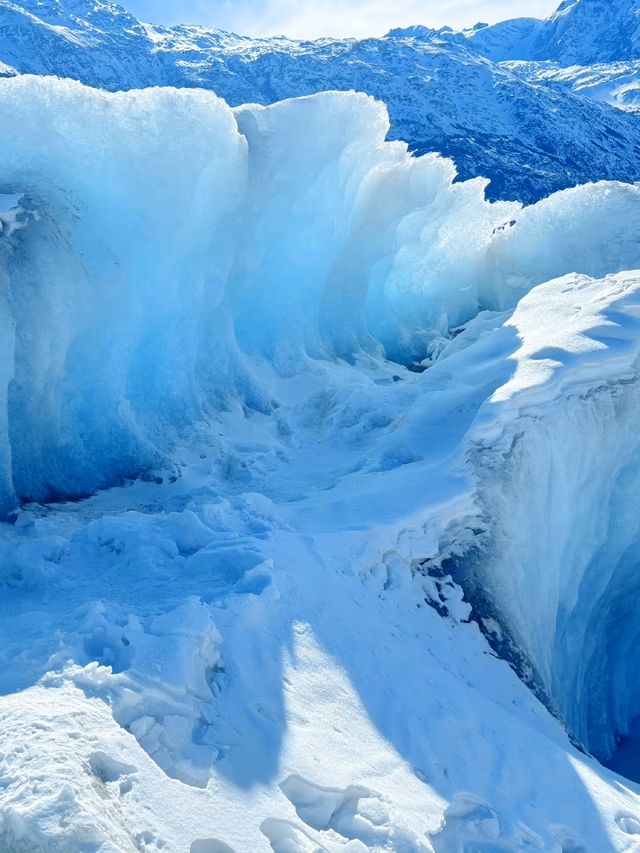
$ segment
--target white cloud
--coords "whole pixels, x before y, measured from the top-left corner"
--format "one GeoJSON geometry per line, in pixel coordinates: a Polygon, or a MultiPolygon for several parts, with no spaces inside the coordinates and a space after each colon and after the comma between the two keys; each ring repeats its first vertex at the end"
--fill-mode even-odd
{"type": "Polygon", "coordinates": [[[469,26],[480,20],[490,23],[518,16],[545,17],[555,9],[560,0],[390,0],[310,0],[188,0],[180,2],[173,0],[133,0],[128,5],[133,13],[152,21],[172,23],[200,23],[249,35],[264,35],[285,34],[291,37],[314,38],[324,35],[360,37],[383,34],[393,27],[421,24],[432,26],[450,25],[456,27],[469,26]]]}

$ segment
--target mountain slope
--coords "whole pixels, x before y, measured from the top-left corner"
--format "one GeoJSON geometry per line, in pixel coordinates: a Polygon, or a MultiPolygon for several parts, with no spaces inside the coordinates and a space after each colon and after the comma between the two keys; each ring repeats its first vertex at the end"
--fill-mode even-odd
{"type": "Polygon", "coordinates": [[[640,60],[631,60],[585,66],[577,65],[566,67],[550,62],[526,62],[518,61],[501,63],[501,65],[523,79],[536,83],[568,89],[582,96],[605,102],[621,110],[637,113],[640,109],[640,60]]]}
{"type": "Polygon", "coordinates": [[[640,58],[640,0],[563,0],[555,14],[543,25],[534,46],[532,58],[554,60],[564,65],[601,63],[640,58]]]}
{"type": "Polygon", "coordinates": [[[601,64],[640,58],[640,0],[563,0],[555,13],[545,20],[526,18],[513,19],[488,26],[478,25],[472,29],[459,32],[446,28],[436,31],[421,27],[395,31],[407,33],[419,31],[423,39],[441,38],[457,42],[466,41],[478,52],[494,61],[517,60],[553,61],[563,66],[601,64]]]}

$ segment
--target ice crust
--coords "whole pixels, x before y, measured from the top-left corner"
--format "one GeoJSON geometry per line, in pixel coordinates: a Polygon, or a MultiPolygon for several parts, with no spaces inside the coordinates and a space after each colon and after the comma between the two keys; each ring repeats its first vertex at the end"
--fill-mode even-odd
{"type": "Polygon", "coordinates": [[[640,190],[635,186],[596,183],[557,194],[531,207],[484,201],[482,181],[453,183],[454,165],[435,156],[412,158],[401,143],[387,143],[385,107],[363,95],[339,92],[234,111],[208,92],[165,90],[107,94],[67,81],[23,77],[0,81],[0,125],[17,128],[0,145],[0,229],[3,509],[13,523],[0,529],[0,849],[12,852],[308,853],[319,851],[618,853],[640,829],[638,787],[620,780],[568,740],[606,760],[640,711],[637,584],[640,532],[633,505],[640,486],[638,447],[640,320],[640,190]],[[547,703],[546,709],[489,646],[478,624],[499,652],[516,644],[522,675],[547,703]],[[76,498],[103,489],[85,500],[43,506],[26,499],[76,498]]]}

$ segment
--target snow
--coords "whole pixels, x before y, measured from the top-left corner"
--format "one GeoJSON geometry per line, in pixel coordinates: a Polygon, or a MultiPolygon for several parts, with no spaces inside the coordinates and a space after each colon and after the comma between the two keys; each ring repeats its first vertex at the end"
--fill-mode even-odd
{"type": "Polygon", "coordinates": [[[454,165],[434,155],[414,159],[402,143],[388,142],[386,108],[364,94],[332,93],[234,110],[207,91],[159,89],[110,94],[67,81],[23,76],[0,81],[0,124],[19,128],[0,148],[1,218],[3,523],[0,534],[0,849],[8,852],[300,853],[326,851],[606,853],[630,848],[640,828],[640,787],[599,764],[634,727],[640,708],[636,679],[640,617],[633,593],[640,538],[633,507],[639,478],[637,429],[640,301],[639,187],[614,183],[592,184],[559,193],[530,207],[484,200],[484,181],[454,182],[454,165]]]}

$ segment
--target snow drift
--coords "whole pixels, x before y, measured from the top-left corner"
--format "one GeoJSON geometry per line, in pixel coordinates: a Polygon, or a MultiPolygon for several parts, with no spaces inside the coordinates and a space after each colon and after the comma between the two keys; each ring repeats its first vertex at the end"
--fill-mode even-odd
{"type": "Polygon", "coordinates": [[[273,403],[263,378],[257,383],[254,360],[267,361],[277,373],[303,372],[305,359],[353,358],[361,350],[411,364],[433,356],[454,330],[484,309],[507,308],[536,283],[573,270],[596,275],[640,265],[636,236],[640,219],[638,188],[607,183],[568,191],[522,211],[517,204],[484,202],[482,180],[453,184],[454,166],[434,156],[412,159],[403,144],[383,142],[389,126],[384,106],[354,93],[330,93],[271,106],[230,109],[209,92],[156,89],[111,95],[67,81],[25,77],[0,81],[0,123],[15,130],[4,137],[0,153],[0,193],[21,193],[20,208],[4,215],[1,248],[3,351],[0,496],[6,511],[18,500],[83,495],[165,461],[178,437],[195,431],[213,411],[236,401],[265,412],[273,403]]]}

